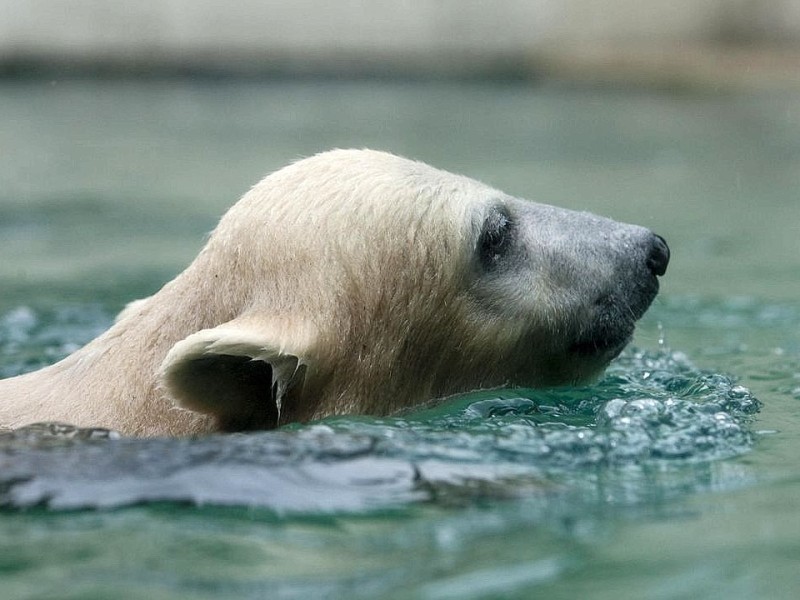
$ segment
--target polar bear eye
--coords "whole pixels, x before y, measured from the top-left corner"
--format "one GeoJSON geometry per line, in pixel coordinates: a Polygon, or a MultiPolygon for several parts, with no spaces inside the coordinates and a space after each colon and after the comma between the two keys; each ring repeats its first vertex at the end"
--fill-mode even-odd
{"type": "Polygon", "coordinates": [[[504,210],[498,209],[491,212],[484,222],[478,245],[481,264],[486,268],[493,268],[508,251],[513,241],[514,225],[512,219],[504,210]]]}

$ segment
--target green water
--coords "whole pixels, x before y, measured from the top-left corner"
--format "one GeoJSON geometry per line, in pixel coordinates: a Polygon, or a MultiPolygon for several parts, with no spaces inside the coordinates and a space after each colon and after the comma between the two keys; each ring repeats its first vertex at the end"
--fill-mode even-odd
{"type": "Polygon", "coordinates": [[[641,324],[635,343],[601,382],[589,389],[479,394],[396,419],[351,418],[254,437],[218,437],[192,442],[26,438],[0,441],[0,594],[1,598],[795,598],[800,590],[800,226],[800,94],[697,95],[524,86],[364,83],[104,83],[55,81],[0,84],[0,374],[13,374],[55,360],[104,329],[126,301],[152,293],[192,258],[222,211],[261,176],[297,157],[335,146],[375,147],[404,154],[486,181],[513,194],[646,225],[669,240],[674,255],[661,295],[641,324]]]}

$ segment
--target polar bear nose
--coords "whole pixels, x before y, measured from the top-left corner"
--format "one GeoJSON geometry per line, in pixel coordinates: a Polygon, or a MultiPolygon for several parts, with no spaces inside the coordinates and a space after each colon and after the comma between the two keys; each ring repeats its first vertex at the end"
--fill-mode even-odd
{"type": "Polygon", "coordinates": [[[647,266],[654,275],[661,276],[665,274],[670,258],[670,250],[664,238],[656,234],[652,234],[651,239],[649,252],[646,261],[647,266]]]}

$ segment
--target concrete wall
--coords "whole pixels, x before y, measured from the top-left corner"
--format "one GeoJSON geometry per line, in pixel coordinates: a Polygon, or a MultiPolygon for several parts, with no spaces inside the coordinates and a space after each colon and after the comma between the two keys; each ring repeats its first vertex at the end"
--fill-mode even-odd
{"type": "Polygon", "coordinates": [[[642,61],[641,57],[686,51],[690,53],[760,51],[792,60],[779,67],[791,77],[800,48],[800,0],[269,0],[0,0],[0,71],[15,72],[26,69],[71,68],[133,71],[160,70],[189,70],[252,73],[339,73],[480,74],[505,69],[522,73],[579,68],[582,63],[594,69],[613,63],[642,61]]]}

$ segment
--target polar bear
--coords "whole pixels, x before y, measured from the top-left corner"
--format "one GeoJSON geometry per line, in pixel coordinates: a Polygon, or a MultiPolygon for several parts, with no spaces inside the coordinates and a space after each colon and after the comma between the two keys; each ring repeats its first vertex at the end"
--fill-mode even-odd
{"type": "Polygon", "coordinates": [[[575,384],[596,376],[630,339],[635,323],[653,301],[670,257],[665,241],[645,228],[515,198],[479,182],[391,154],[367,150],[335,150],[301,160],[264,178],[225,214],[194,262],[153,296],[129,304],[109,330],[64,360],[44,369],[0,382],[0,424],[11,428],[46,420],[109,428],[131,435],[148,436],[263,429],[350,412],[383,415],[432,399],[476,389],[511,385],[533,387],[575,384]]]}

